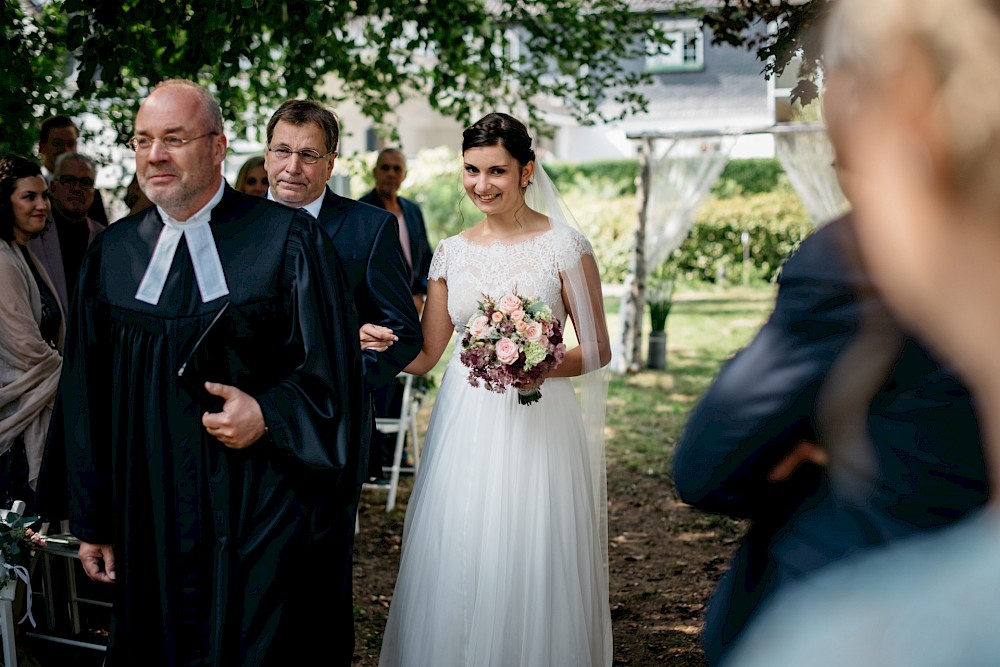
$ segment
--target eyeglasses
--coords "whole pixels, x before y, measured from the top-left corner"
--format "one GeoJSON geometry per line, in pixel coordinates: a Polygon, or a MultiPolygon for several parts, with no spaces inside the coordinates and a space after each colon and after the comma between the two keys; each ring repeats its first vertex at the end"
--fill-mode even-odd
{"type": "Polygon", "coordinates": [[[175,135],[167,135],[159,139],[147,137],[134,137],[126,143],[136,153],[150,151],[156,142],[160,142],[161,146],[168,152],[173,152],[181,149],[188,144],[199,139],[220,134],[214,131],[188,139],[175,135]]]}
{"type": "Polygon", "coordinates": [[[294,151],[287,148],[281,148],[273,149],[268,147],[268,151],[274,154],[277,159],[281,161],[289,160],[294,155],[298,155],[303,163],[309,165],[315,164],[321,159],[336,154],[336,151],[328,151],[327,153],[321,154],[311,149],[307,149],[299,151],[294,151]]]}
{"type": "Polygon", "coordinates": [[[94,187],[95,183],[94,179],[87,177],[79,178],[69,175],[62,175],[57,178],[59,183],[68,187],[79,186],[84,189],[90,189],[94,187]]]}

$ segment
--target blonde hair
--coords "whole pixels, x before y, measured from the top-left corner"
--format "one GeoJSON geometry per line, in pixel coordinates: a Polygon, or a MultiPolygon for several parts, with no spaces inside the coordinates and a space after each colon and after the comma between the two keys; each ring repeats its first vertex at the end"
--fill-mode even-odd
{"type": "Polygon", "coordinates": [[[827,70],[843,70],[863,88],[877,85],[888,77],[899,76],[907,64],[902,60],[908,47],[915,47],[925,54],[939,80],[939,102],[943,111],[952,160],[950,173],[945,175],[956,193],[972,198],[996,210],[1000,208],[1000,136],[1000,0],[836,0],[826,27],[825,60],[827,70]]]}

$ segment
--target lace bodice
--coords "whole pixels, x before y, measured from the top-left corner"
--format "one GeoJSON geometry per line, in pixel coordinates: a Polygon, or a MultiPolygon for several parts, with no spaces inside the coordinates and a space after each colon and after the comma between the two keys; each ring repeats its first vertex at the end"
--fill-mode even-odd
{"type": "Polygon", "coordinates": [[[457,331],[462,331],[484,294],[499,298],[514,290],[523,297],[537,297],[545,301],[565,326],[566,310],[562,297],[562,284],[559,273],[562,269],[576,264],[584,254],[593,255],[593,249],[585,237],[576,230],[559,228],[551,230],[524,241],[508,244],[497,241],[484,245],[471,242],[460,234],[440,241],[433,257],[429,273],[429,280],[444,279],[448,286],[448,312],[457,331]]]}

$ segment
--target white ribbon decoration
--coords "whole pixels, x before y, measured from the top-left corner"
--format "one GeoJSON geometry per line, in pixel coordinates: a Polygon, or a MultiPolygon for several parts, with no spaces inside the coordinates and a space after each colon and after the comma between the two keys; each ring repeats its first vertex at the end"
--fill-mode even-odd
{"type": "Polygon", "coordinates": [[[157,209],[164,224],[153,252],[152,257],[135,296],[138,300],[154,305],[158,304],[181,237],[185,238],[203,303],[230,294],[210,225],[211,213],[224,194],[224,180],[215,195],[205,206],[185,221],[177,221],[157,205],[157,209]]]}
{"type": "Polygon", "coordinates": [[[22,624],[27,618],[31,623],[32,627],[36,627],[36,623],[33,617],[31,609],[32,592],[28,570],[24,566],[18,565],[12,565],[3,561],[2,566],[19,579],[25,583],[27,596],[26,599],[26,611],[24,615],[17,623],[22,624]]]}

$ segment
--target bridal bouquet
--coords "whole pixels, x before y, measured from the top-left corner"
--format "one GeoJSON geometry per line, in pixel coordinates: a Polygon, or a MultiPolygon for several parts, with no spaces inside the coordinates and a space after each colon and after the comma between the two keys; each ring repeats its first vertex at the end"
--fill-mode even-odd
{"type": "MultiPolygon", "coordinates": [[[[460,360],[470,368],[469,383],[477,388],[481,381],[487,390],[503,394],[508,387],[518,388],[523,385],[535,383],[563,361],[566,349],[562,339],[561,325],[547,304],[536,298],[525,298],[512,291],[498,300],[486,295],[466,325],[467,331],[461,342],[460,360]]],[[[542,391],[535,389],[519,390],[519,403],[524,406],[539,401],[542,391]]]]}

